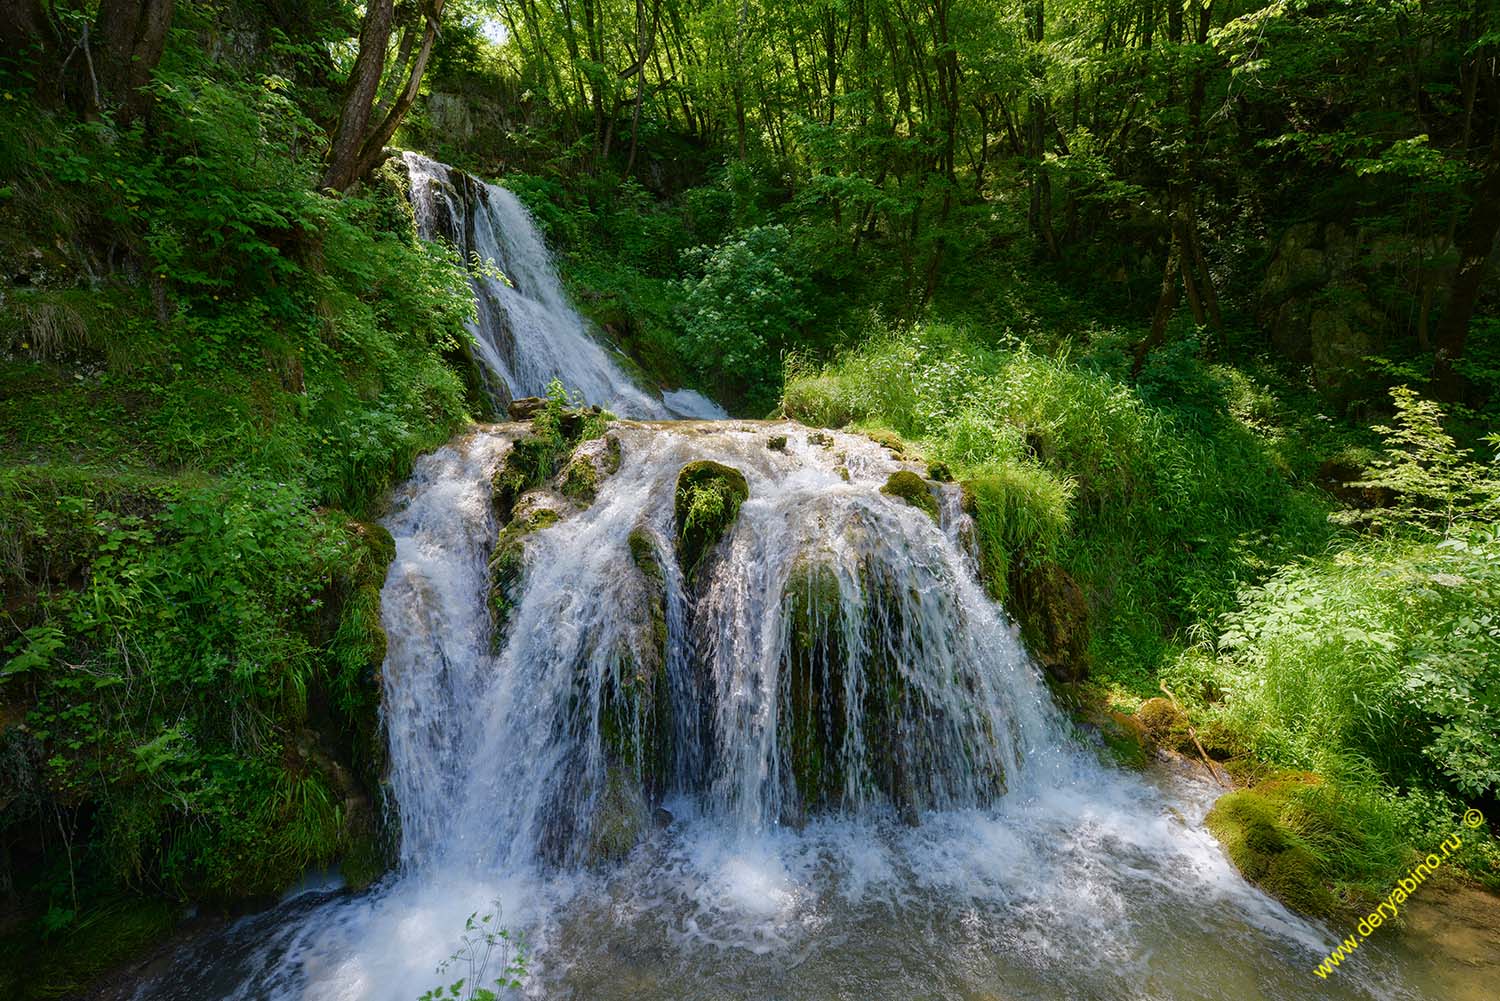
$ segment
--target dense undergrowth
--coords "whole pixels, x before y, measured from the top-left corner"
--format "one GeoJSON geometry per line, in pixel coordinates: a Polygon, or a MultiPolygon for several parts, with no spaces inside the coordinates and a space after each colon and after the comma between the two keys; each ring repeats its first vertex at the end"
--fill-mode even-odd
{"type": "Polygon", "coordinates": [[[341,861],[351,882],[369,881],[384,868],[376,675],[385,654],[377,594],[394,551],[384,530],[367,522],[384,491],[467,418],[463,323],[473,309],[462,270],[447,252],[417,241],[402,177],[386,168],[350,196],[332,199],[314,189],[319,163],[303,104],[316,100],[282,77],[208,61],[193,44],[171,46],[153,84],[158,103],[148,126],[72,121],[9,99],[0,104],[0,232],[9,283],[0,324],[0,772],[4,899],[0,994],[57,997],[171,928],[183,901],[228,902],[275,897],[311,867],[341,861]]]}

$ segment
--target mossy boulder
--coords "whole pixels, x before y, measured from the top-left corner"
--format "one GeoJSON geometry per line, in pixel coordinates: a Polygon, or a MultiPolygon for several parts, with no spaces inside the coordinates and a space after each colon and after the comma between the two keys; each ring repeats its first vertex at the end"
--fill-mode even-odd
{"type": "Polygon", "coordinates": [[[709,553],[718,543],[736,519],[741,505],[749,496],[748,484],[743,474],[732,467],[708,460],[689,462],[680,469],[676,484],[674,510],[678,557],[685,574],[691,579],[709,553]]]}
{"type": "Polygon", "coordinates": [[[1094,720],[1106,749],[1115,762],[1129,768],[1143,769],[1152,761],[1152,742],[1143,725],[1137,717],[1116,711],[1109,711],[1101,717],[1094,720]]]}
{"type": "Polygon", "coordinates": [[[1143,702],[1134,714],[1146,735],[1155,746],[1184,753],[1191,753],[1195,750],[1193,746],[1186,715],[1166,698],[1156,697],[1143,702]]]}
{"type": "Polygon", "coordinates": [[[528,510],[524,510],[500,531],[489,561],[490,591],[489,611],[496,627],[495,636],[498,644],[517,600],[520,582],[525,568],[525,541],[533,534],[556,523],[561,516],[556,509],[540,505],[528,510]]]}
{"type": "Polygon", "coordinates": [[[604,479],[618,470],[621,462],[621,450],[619,440],[613,436],[584,440],[574,450],[558,477],[558,488],[561,493],[585,508],[597,497],[598,486],[604,479]]]}
{"type": "Polygon", "coordinates": [[[926,513],[936,522],[940,520],[940,511],[937,501],[927,483],[921,476],[908,470],[901,470],[891,474],[880,492],[898,498],[926,513]]]}
{"type": "Polygon", "coordinates": [[[884,428],[875,428],[864,431],[866,437],[885,448],[896,458],[902,460],[919,458],[898,433],[884,428]]]}
{"type": "Polygon", "coordinates": [[[616,762],[607,767],[603,787],[600,791],[590,827],[586,861],[591,865],[620,860],[630,853],[651,829],[652,815],[634,771],[616,762]]]}
{"type": "Polygon", "coordinates": [[[1326,883],[1319,862],[1289,821],[1300,814],[1293,784],[1275,781],[1253,789],[1232,790],[1217,800],[1204,821],[1241,874],[1289,907],[1310,916],[1333,914],[1338,902],[1326,883]]]}
{"type": "Polygon", "coordinates": [[[498,521],[503,524],[511,521],[516,501],[525,493],[544,483],[557,472],[558,460],[562,445],[554,436],[528,435],[514,442],[510,450],[492,478],[492,502],[498,521]]]}
{"type": "Polygon", "coordinates": [[[801,813],[838,805],[845,783],[841,752],[845,739],[847,714],[844,699],[847,656],[843,641],[841,591],[837,571],[827,562],[802,556],[792,566],[782,597],[783,614],[787,617],[788,638],[783,666],[785,680],[781,705],[783,731],[787,736],[791,773],[797,789],[801,813]]]}
{"type": "Polygon", "coordinates": [[[788,441],[788,436],[784,435],[775,435],[768,438],[767,444],[768,450],[786,452],[788,441]]]}
{"type": "Polygon", "coordinates": [[[548,406],[548,400],[543,397],[530,396],[514,399],[507,405],[507,413],[511,421],[521,422],[532,420],[548,406]]]}

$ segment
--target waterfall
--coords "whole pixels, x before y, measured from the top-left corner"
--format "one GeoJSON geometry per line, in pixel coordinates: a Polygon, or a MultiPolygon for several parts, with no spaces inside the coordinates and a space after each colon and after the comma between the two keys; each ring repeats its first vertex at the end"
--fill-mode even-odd
{"type": "MultiPolygon", "coordinates": [[[[388,782],[402,841],[397,869],[364,893],[308,892],[200,942],[137,995],[144,1001],[410,1001],[468,971],[434,972],[456,949],[468,915],[488,911],[532,943],[526,997],[608,999],[920,997],[1053,999],[1302,999],[1333,937],[1247,885],[1200,822],[1218,788],[1198,777],[1132,774],[1108,765],[1058,708],[1010,619],[980,587],[959,488],[935,483],[936,514],[881,490],[906,464],[867,438],[781,422],[621,420],[589,447],[605,459],[587,497],[539,487],[497,508],[496,479],[527,441],[525,425],[480,426],[419,461],[383,519],[397,546],[382,594],[384,717],[390,752],[388,782]],[[708,461],[742,474],[748,496],[704,561],[685,569],[677,548],[676,492],[681,469],[708,461]],[[523,525],[517,583],[498,612],[493,571],[499,537],[523,525]]],[[[476,274],[476,346],[501,395],[539,392],[552,376],[619,412],[659,417],[668,405],[630,385],[567,305],[529,219],[512,195],[408,153],[421,230],[496,261],[516,287],[476,274]]],[[[1318,997],[1420,999],[1396,942],[1370,940],[1318,997]]]]}
{"type": "Polygon", "coordinates": [[[653,395],[635,384],[568,301],[548,250],[529,213],[513,193],[418,154],[405,151],[403,158],[410,176],[411,198],[420,235],[426,240],[447,240],[471,266],[470,277],[478,315],[469,327],[476,356],[490,390],[503,404],[515,397],[544,395],[554,377],[585,401],[607,407],[622,416],[708,418],[725,417],[724,411],[702,396],[686,389],[653,395]]]}

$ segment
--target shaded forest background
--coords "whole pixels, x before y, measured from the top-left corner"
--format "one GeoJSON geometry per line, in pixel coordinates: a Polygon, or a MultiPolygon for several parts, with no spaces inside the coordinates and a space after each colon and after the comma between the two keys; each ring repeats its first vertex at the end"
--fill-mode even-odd
{"type": "MultiPolygon", "coordinates": [[[[1087,738],[1136,765],[1158,748],[1212,756],[1244,787],[1210,820],[1243,870],[1293,906],[1319,914],[1359,905],[1474,804],[1500,817],[1500,484],[1493,436],[1500,399],[1500,11],[1492,0],[1253,2],[890,0],[582,0],[222,2],[3,0],[0,10],[0,576],[0,928],[15,990],[58,997],[171,932],[187,900],[214,910],[263,905],[310,867],[338,860],[357,886],[389,865],[393,826],[381,789],[379,589],[392,549],[374,518],[415,457],[489,411],[467,356],[465,261],[417,240],[394,146],[417,149],[517,191],[547,234],[575,300],[650,383],[701,387],[737,413],[861,429],[966,486],[977,518],[987,587],[1012,610],[1087,738]],[[1246,842],[1279,844],[1278,860],[1235,851],[1246,842]]],[[[1500,880],[1500,849],[1476,838],[1459,864],[1470,880],[1500,880]]]]}

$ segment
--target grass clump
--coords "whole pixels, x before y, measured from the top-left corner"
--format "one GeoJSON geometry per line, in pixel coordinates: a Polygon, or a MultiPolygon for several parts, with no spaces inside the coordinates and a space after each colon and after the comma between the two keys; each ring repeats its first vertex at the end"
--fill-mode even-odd
{"type": "Polygon", "coordinates": [[[1035,464],[1011,461],[986,465],[964,479],[965,504],[973,517],[978,538],[982,579],[994,600],[1003,601],[1008,597],[1008,577],[1013,567],[1023,570],[1050,560],[1068,529],[1073,488],[1070,482],[1035,464]]]}

